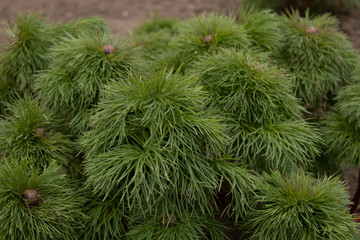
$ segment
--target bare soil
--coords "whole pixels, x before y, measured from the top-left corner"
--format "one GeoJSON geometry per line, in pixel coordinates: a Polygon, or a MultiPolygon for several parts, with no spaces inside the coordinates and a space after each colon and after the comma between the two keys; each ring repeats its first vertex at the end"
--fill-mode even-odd
{"type": "MultiPolygon", "coordinates": [[[[74,20],[83,17],[98,15],[104,16],[115,33],[121,32],[126,33],[126,31],[133,28],[141,22],[147,19],[151,19],[155,12],[161,17],[172,17],[182,19],[189,18],[195,14],[199,14],[205,11],[227,12],[237,7],[241,0],[101,0],[103,1],[95,0],[0,0],[0,19],[2,22],[16,18],[16,13],[26,11],[35,12],[39,12],[51,22],[74,20]]],[[[6,36],[3,27],[0,30],[0,44],[4,44],[6,36]]]]}

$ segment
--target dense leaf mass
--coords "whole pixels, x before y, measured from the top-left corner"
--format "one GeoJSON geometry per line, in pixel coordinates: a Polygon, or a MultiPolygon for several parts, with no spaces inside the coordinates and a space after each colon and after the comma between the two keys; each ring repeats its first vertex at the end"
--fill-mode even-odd
{"type": "Polygon", "coordinates": [[[352,221],[352,217],[347,212],[347,207],[349,202],[344,185],[337,177],[325,177],[316,179],[301,173],[290,174],[285,176],[276,171],[270,174],[265,174],[258,186],[256,198],[259,203],[259,208],[250,214],[248,221],[248,225],[250,229],[251,235],[248,239],[262,239],[260,240],[275,239],[283,240],[288,239],[331,239],[335,240],[350,239],[355,239],[351,232],[355,225],[352,221]]]}
{"type": "Polygon", "coordinates": [[[45,20],[38,15],[24,14],[19,16],[13,25],[9,24],[7,30],[11,39],[0,59],[0,76],[2,77],[2,81],[6,82],[10,86],[14,85],[21,90],[27,90],[31,89],[33,77],[31,76],[38,71],[46,69],[48,65],[49,61],[47,54],[52,44],[53,38],[53,34],[51,28],[44,23],[45,20]]]}
{"type": "Polygon", "coordinates": [[[74,240],[78,239],[185,240],[259,239],[264,240],[352,239],[358,232],[347,207],[349,203],[344,185],[335,177],[321,177],[318,168],[326,159],[349,163],[355,167],[360,166],[359,101],[359,84],[350,85],[334,95],[339,87],[354,80],[359,62],[358,54],[337,27],[335,18],[329,16],[303,17],[296,11],[280,16],[270,11],[244,7],[232,15],[209,13],[184,21],[156,17],[142,24],[125,38],[114,36],[101,17],[90,17],[67,23],[48,24],[38,15],[23,14],[8,29],[10,40],[0,57],[0,239],[11,240],[74,240]],[[303,172],[309,171],[319,175],[317,180],[303,172]],[[335,112],[324,114],[332,106],[335,112]],[[317,121],[322,117],[320,132],[317,121]]]}
{"type": "Polygon", "coordinates": [[[282,26],[284,37],[284,43],[281,50],[281,61],[283,66],[291,71],[294,79],[295,89],[296,96],[302,99],[304,103],[313,106],[319,101],[325,101],[329,94],[334,94],[336,89],[340,86],[352,80],[354,71],[359,65],[359,58],[357,53],[353,48],[351,42],[348,41],[346,36],[338,30],[338,23],[336,18],[326,15],[311,17],[307,14],[303,19],[297,11],[292,14],[284,15],[282,21],[282,26]]]}
{"type": "Polygon", "coordinates": [[[23,158],[39,167],[55,162],[66,165],[72,153],[72,146],[75,144],[70,141],[68,136],[63,135],[60,131],[61,125],[54,114],[50,111],[42,104],[28,96],[22,99],[14,99],[6,105],[9,114],[0,118],[0,153],[5,156],[12,156],[16,159],[23,158]]]}
{"type": "Polygon", "coordinates": [[[212,54],[205,57],[193,65],[193,73],[200,77],[201,84],[210,92],[211,102],[222,110],[228,122],[228,134],[230,141],[227,151],[240,160],[244,160],[252,167],[259,170],[274,169],[279,169],[285,172],[308,164],[318,153],[317,144],[320,138],[314,127],[302,120],[301,113],[303,109],[292,94],[292,86],[288,76],[284,72],[255,54],[248,50],[237,51],[233,49],[223,49],[216,54],[212,54]]]}
{"type": "Polygon", "coordinates": [[[74,189],[61,169],[57,166],[53,164],[44,168],[41,173],[26,161],[15,161],[9,158],[10,161],[5,160],[0,166],[0,238],[6,240],[15,240],[22,239],[37,240],[54,239],[75,240],[79,239],[79,231],[82,227],[82,223],[84,216],[81,211],[84,200],[79,191],[74,189]],[[22,196],[25,189],[36,189],[41,196],[38,206],[28,206],[22,196]]]}
{"type": "Polygon", "coordinates": [[[69,116],[69,125],[72,133],[78,134],[87,129],[89,119],[92,114],[92,108],[97,104],[101,90],[106,83],[113,79],[125,74],[129,67],[136,68],[135,61],[136,57],[135,49],[124,40],[113,38],[109,32],[99,32],[95,33],[83,33],[78,36],[67,35],[61,38],[58,44],[51,49],[49,55],[52,60],[48,70],[42,72],[37,76],[35,84],[39,97],[45,101],[49,106],[54,108],[69,116]],[[110,43],[114,45],[115,50],[113,54],[105,54],[103,51],[103,46],[110,43]]]}
{"type": "MultiPolygon", "coordinates": [[[[210,157],[219,157],[226,140],[224,133],[224,127],[217,115],[213,110],[205,108],[206,96],[194,77],[184,76],[177,72],[165,71],[156,71],[147,76],[132,74],[122,81],[112,82],[105,90],[97,112],[92,119],[92,129],[85,134],[82,141],[87,157],[85,168],[85,172],[88,176],[87,184],[93,188],[95,192],[106,197],[115,195],[124,201],[128,202],[129,208],[144,203],[153,204],[158,197],[157,193],[174,197],[181,193],[182,200],[192,205],[194,200],[207,212],[217,187],[222,182],[219,178],[223,174],[215,169],[210,157]]],[[[246,170],[242,174],[244,188],[235,190],[246,196],[251,187],[252,178],[246,170]]]]}
{"type": "Polygon", "coordinates": [[[178,52],[177,56],[186,67],[205,53],[213,52],[225,47],[232,47],[240,49],[251,45],[251,41],[250,41],[246,30],[243,25],[236,24],[236,18],[223,15],[217,15],[213,13],[203,14],[203,17],[196,17],[183,23],[179,27],[179,34],[173,39],[174,43],[173,43],[178,52]]]}

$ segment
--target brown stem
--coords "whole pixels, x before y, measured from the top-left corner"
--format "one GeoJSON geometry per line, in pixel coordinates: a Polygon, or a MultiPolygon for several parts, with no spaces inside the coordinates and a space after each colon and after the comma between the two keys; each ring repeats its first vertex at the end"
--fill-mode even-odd
{"type": "Polygon", "coordinates": [[[350,209],[350,213],[352,214],[356,212],[360,199],[360,169],[359,167],[358,183],[357,190],[353,198],[352,202],[353,202],[350,209]]]}

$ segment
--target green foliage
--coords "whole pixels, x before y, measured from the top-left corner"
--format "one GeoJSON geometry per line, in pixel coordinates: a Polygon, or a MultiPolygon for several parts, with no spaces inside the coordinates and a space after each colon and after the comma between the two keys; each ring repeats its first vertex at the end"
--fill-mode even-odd
{"type": "Polygon", "coordinates": [[[141,49],[139,49],[144,57],[150,64],[151,69],[162,69],[170,64],[174,64],[179,67],[182,63],[176,63],[177,61],[174,55],[174,49],[172,49],[170,43],[173,36],[170,31],[166,30],[159,30],[159,31],[133,35],[133,42],[141,49]]]}
{"type": "Polygon", "coordinates": [[[345,35],[338,30],[338,23],[336,19],[328,14],[309,18],[308,11],[306,16],[302,18],[298,12],[294,12],[282,17],[282,28],[284,36],[284,43],[280,53],[281,57],[280,61],[282,66],[291,71],[294,79],[295,89],[296,96],[303,100],[306,105],[313,106],[320,102],[326,102],[328,94],[333,94],[338,87],[352,80],[355,69],[359,66],[359,60],[358,53],[353,49],[352,45],[347,39],[345,35]]]}
{"type": "Polygon", "coordinates": [[[217,199],[220,201],[220,205],[224,206],[224,208],[221,215],[230,217],[236,222],[237,222],[246,215],[249,210],[255,208],[256,202],[248,201],[254,194],[255,185],[258,180],[258,176],[253,172],[247,170],[245,166],[234,161],[229,160],[225,161],[227,159],[222,159],[214,162],[214,168],[220,178],[219,184],[219,190],[227,195],[227,202],[223,202],[224,199],[217,199]]]}
{"type": "Polygon", "coordinates": [[[83,141],[88,157],[91,158],[96,154],[104,152],[109,149],[128,142],[145,149],[159,144],[163,144],[170,149],[176,150],[177,154],[185,154],[184,147],[188,149],[186,153],[197,155],[200,150],[199,145],[206,141],[210,150],[215,152],[222,148],[225,138],[223,132],[224,127],[216,114],[211,109],[205,110],[206,102],[206,94],[199,85],[196,78],[187,75],[183,76],[178,72],[162,70],[154,72],[146,76],[133,73],[121,81],[112,81],[105,89],[96,114],[93,118],[92,125],[94,129],[85,134],[83,141]]]}
{"type": "Polygon", "coordinates": [[[23,158],[30,162],[38,167],[46,165],[54,161],[61,164],[67,164],[72,152],[73,143],[65,136],[59,132],[61,126],[55,118],[55,115],[36,99],[31,99],[31,97],[25,96],[24,98],[14,99],[9,103],[6,104],[8,115],[4,116],[0,120],[0,154],[7,156],[12,156],[16,159],[23,158]]]}
{"type": "Polygon", "coordinates": [[[358,130],[360,126],[360,108],[359,110],[360,102],[360,84],[358,83],[359,84],[354,84],[350,85],[345,88],[338,91],[336,99],[338,101],[336,105],[338,110],[341,115],[342,116],[347,119],[348,122],[354,124],[358,130]]]}
{"type": "MultiPolygon", "coordinates": [[[[8,27],[12,35],[17,37],[8,45],[0,59],[0,100],[8,102],[0,118],[0,239],[10,240],[27,239],[87,239],[91,240],[106,239],[212,239],[216,240],[233,238],[225,225],[237,224],[247,239],[350,239],[358,233],[347,210],[348,201],[344,187],[336,177],[314,179],[306,176],[302,169],[309,170],[322,142],[315,125],[304,121],[304,111],[295,94],[309,106],[326,104],[338,87],[352,80],[359,62],[358,56],[344,35],[337,30],[336,20],[328,15],[312,18],[308,14],[303,18],[296,12],[281,17],[270,11],[244,7],[239,10],[239,18],[211,13],[183,22],[157,17],[139,26],[128,40],[113,36],[103,19],[96,17],[49,25],[36,15],[21,15],[16,25],[8,27]],[[41,197],[39,205],[32,206],[25,199],[24,190],[38,191],[41,197]],[[70,183],[65,173],[84,182],[70,183]],[[15,98],[7,101],[14,91],[15,98]]],[[[345,161],[355,166],[359,166],[358,139],[358,84],[339,91],[336,112],[328,114],[321,124],[327,149],[326,156],[334,163],[345,161]]]]}
{"type": "Polygon", "coordinates": [[[288,171],[307,164],[318,153],[317,146],[319,139],[318,134],[314,128],[301,119],[301,111],[303,110],[291,93],[292,86],[288,77],[284,72],[264,61],[250,51],[236,51],[232,49],[224,49],[215,54],[206,56],[195,64],[193,68],[193,73],[199,76],[202,83],[211,94],[213,104],[219,106],[228,119],[228,136],[230,136],[230,142],[227,153],[233,154],[237,159],[245,160],[254,169],[265,170],[272,168],[288,171]]]}
{"type": "Polygon", "coordinates": [[[303,12],[308,9],[315,13],[323,13],[328,11],[332,11],[337,12],[350,10],[354,7],[360,7],[360,0],[244,0],[243,3],[245,5],[253,5],[258,8],[270,8],[276,10],[283,10],[291,8],[298,9],[303,12]]]}
{"type": "Polygon", "coordinates": [[[353,167],[360,167],[360,134],[359,130],[355,125],[350,123],[340,114],[336,112],[332,112],[328,113],[322,121],[322,126],[323,138],[327,146],[326,154],[330,159],[335,160],[341,162],[345,162],[349,164],[353,167]]]}
{"type": "Polygon", "coordinates": [[[281,25],[279,20],[279,16],[271,11],[262,9],[257,11],[254,7],[249,7],[243,6],[237,10],[239,15],[238,20],[239,24],[244,26],[247,31],[249,38],[254,46],[260,48],[259,50],[269,51],[269,52],[273,51],[276,52],[280,48],[280,44],[283,36],[281,30],[281,25]]]}
{"type": "Polygon", "coordinates": [[[134,33],[136,35],[140,35],[153,33],[162,31],[164,30],[168,32],[172,35],[174,35],[178,33],[178,26],[179,22],[175,19],[162,19],[156,14],[155,14],[152,19],[151,21],[146,21],[142,23],[137,27],[135,28],[134,33]]]}
{"type": "Polygon", "coordinates": [[[302,108],[297,101],[292,95],[292,86],[287,75],[283,71],[263,60],[261,56],[255,54],[250,50],[237,51],[233,49],[222,49],[218,53],[205,56],[193,65],[193,73],[200,77],[201,82],[210,93],[213,101],[223,109],[230,113],[238,115],[236,120],[250,124],[258,125],[281,120],[295,118],[300,119],[302,108]]]}
{"type": "Polygon", "coordinates": [[[233,204],[242,208],[233,213],[237,218],[245,212],[251,206],[247,201],[253,188],[254,180],[250,172],[242,166],[233,165],[224,160],[220,163],[212,159],[218,158],[226,141],[221,120],[213,110],[206,108],[206,96],[194,77],[163,70],[151,73],[147,76],[131,74],[124,81],[114,82],[108,85],[99,104],[99,108],[92,119],[92,129],[83,135],[82,141],[87,157],[85,161],[85,172],[88,177],[87,186],[97,194],[107,199],[114,198],[126,202],[128,208],[142,210],[149,208],[156,209],[154,214],[158,215],[158,211],[170,211],[175,208],[177,214],[198,209],[201,213],[212,214],[217,207],[213,205],[216,195],[224,181],[228,181],[232,187],[229,193],[233,198],[241,201],[233,204]]]}
{"type": "Polygon", "coordinates": [[[125,231],[126,231],[125,227],[124,208],[121,202],[116,200],[112,201],[102,201],[99,199],[88,196],[91,199],[87,202],[85,210],[88,217],[80,239],[92,240],[105,239],[123,239],[125,231]]]}
{"type": "Polygon", "coordinates": [[[10,162],[6,160],[0,165],[0,238],[4,240],[15,240],[22,239],[37,240],[54,239],[77,240],[79,229],[81,229],[84,216],[81,211],[84,200],[81,193],[73,188],[60,168],[52,164],[48,167],[45,167],[41,173],[37,170],[31,167],[27,161],[16,161],[12,158],[10,162]],[[41,198],[38,206],[29,206],[22,196],[25,189],[34,189],[40,194],[41,198]]]}
{"type": "Polygon", "coordinates": [[[146,21],[138,26],[134,31],[132,38],[135,44],[139,46],[142,53],[145,58],[149,61],[151,65],[151,69],[162,69],[168,66],[174,66],[179,67],[181,64],[180,60],[177,59],[177,50],[173,43],[172,45],[173,38],[177,37],[179,26],[182,23],[177,20],[173,19],[160,19],[156,13],[151,21],[146,21]]]}
{"type": "Polygon", "coordinates": [[[258,190],[255,200],[259,203],[258,209],[250,214],[247,224],[249,228],[249,239],[259,239],[263,240],[272,239],[286,240],[295,239],[332,239],[334,240],[353,239],[352,231],[356,232],[356,225],[353,221],[352,217],[348,212],[347,206],[349,205],[348,195],[344,183],[334,176],[317,179],[307,176],[302,172],[285,176],[278,172],[264,175],[257,188],[258,190]]]}
{"type": "Polygon", "coordinates": [[[48,50],[52,44],[53,36],[51,28],[44,23],[44,19],[37,14],[33,15],[29,14],[20,14],[13,25],[9,23],[6,30],[9,36],[9,41],[0,57],[0,76],[2,80],[1,93],[2,91],[1,99],[2,101],[7,99],[7,92],[11,89],[15,89],[21,91],[32,89],[33,74],[40,70],[46,69],[49,61],[47,57],[48,50]]]}
{"type": "MultiPolygon", "coordinates": [[[[24,91],[33,94],[33,87],[34,75],[39,71],[47,69],[48,65],[50,61],[48,53],[51,48],[56,42],[60,38],[67,34],[77,35],[82,31],[86,31],[92,33],[99,31],[105,31],[106,25],[104,19],[97,17],[91,17],[82,19],[68,23],[59,23],[55,25],[45,24],[45,20],[37,14],[33,15],[28,13],[19,15],[14,24],[9,23],[6,30],[10,41],[5,46],[4,52],[0,58],[0,75],[2,79],[0,86],[0,101],[8,101],[11,94],[15,91],[22,95],[24,91]]],[[[0,113],[3,112],[3,107],[0,103],[0,113]]]]}
{"type": "Polygon", "coordinates": [[[74,36],[81,35],[81,33],[85,31],[91,33],[89,34],[94,34],[107,31],[108,27],[106,22],[102,17],[98,17],[94,16],[96,17],[88,17],[65,23],[60,22],[56,24],[53,26],[53,30],[57,39],[61,41],[61,37],[63,37],[70,34],[70,35],[74,36]]]}
{"type": "Polygon", "coordinates": [[[247,34],[245,27],[236,23],[235,17],[229,17],[225,15],[217,15],[213,13],[203,14],[203,17],[196,17],[184,23],[179,26],[179,33],[173,40],[174,48],[178,50],[177,56],[186,68],[191,63],[198,60],[204,53],[208,53],[216,51],[224,47],[232,47],[240,49],[250,45],[251,43],[247,34]]]}
{"type": "Polygon", "coordinates": [[[360,167],[360,140],[359,123],[358,119],[359,113],[358,107],[360,102],[359,94],[360,86],[359,84],[353,84],[347,86],[339,91],[336,97],[337,102],[334,109],[323,118],[321,124],[323,136],[327,148],[325,153],[327,157],[338,162],[345,162],[349,164],[353,167],[360,167]]]}
{"type": "Polygon", "coordinates": [[[279,169],[282,172],[289,172],[308,165],[312,162],[316,155],[320,154],[318,147],[320,140],[319,134],[316,128],[302,120],[294,121],[282,121],[266,124],[262,126],[244,126],[240,124],[234,124],[232,143],[229,151],[235,155],[238,159],[245,160],[251,168],[259,170],[279,169]]]}
{"type": "Polygon", "coordinates": [[[77,36],[68,35],[60,40],[57,45],[52,48],[49,54],[52,60],[48,70],[44,71],[37,76],[35,84],[39,97],[48,104],[47,105],[60,111],[69,118],[69,125],[73,134],[77,135],[87,129],[89,119],[92,114],[93,108],[97,103],[99,98],[100,92],[104,85],[112,79],[117,78],[125,74],[130,67],[137,69],[136,61],[137,57],[136,49],[124,40],[112,37],[110,32],[86,33],[85,32],[77,36]],[[110,54],[105,54],[102,46],[112,44],[115,49],[114,53],[110,54]]]}
{"type": "Polygon", "coordinates": [[[123,81],[113,82],[106,89],[98,110],[93,119],[92,124],[93,129],[86,133],[82,139],[86,152],[87,157],[85,171],[89,177],[87,183],[93,187],[95,192],[106,196],[115,190],[121,199],[128,201],[129,207],[145,199],[149,204],[154,202],[158,197],[157,192],[163,194],[175,187],[187,192],[188,200],[201,197],[207,204],[211,196],[207,192],[207,188],[216,188],[216,176],[202,151],[218,152],[224,142],[223,130],[219,120],[204,111],[205,96],[201,89],[196,83],[196,79],[171,72],[159,71],[144,77],[133,73],[123,81]]]}
{"type": "Polygon", "coordinates": [[[220,222],[213,219],[210,219],[205,216],[199,216],[195,214],[188,214],[180,218],[174,214],[169,215],[165,215],[154,218],[153,216],[141,216],[133,220],[133,225],[127,235],[131,240],[149,240],[156,239],[179,240],[177,239],[186,240],[202,240],[206,239],[217,240],[221,240],[228,239],[224,232],[225,227],[220,222]]]}

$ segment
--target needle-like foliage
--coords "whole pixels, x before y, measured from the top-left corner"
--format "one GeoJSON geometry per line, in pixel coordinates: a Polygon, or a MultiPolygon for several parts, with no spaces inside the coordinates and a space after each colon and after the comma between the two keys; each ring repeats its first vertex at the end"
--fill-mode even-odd
{"type": "Polygon", "coordinates": [[[287,75],[277,67],[265,61],[259,56],[248,50],[238,51],[234,49],[222,49],[218,53],[205,56],[194,65],[193,69],[193,73],[200,77],[201,82],[205,89],[209,91],[212,96],[212,100],[218,104],[226,111],[238,115],[236,120],[260,125],[281,120],[301,117],[301,111],[303,110],[291,93],[292,86],[287,75]]]}
{"type": "Polygon", "coordinates": [[[152,33],[159,32],[163,30],[167,31],[172,35],[174,35],[178,33],[178,27],[179,21],[175,19],[163,19],[158,16],[158,14],[155,14],[152,19],[151,21],[146,21],[137,26],[134,31],[134,35],[140,35],[152,33]]]}
{"type": "Polygon", "coordinates": [[[170,31],[166,29],[160,29],[160,30],[152,32],[147,33],[147,32],[140,34],[141,33],[135,34],[132,38],[133,42],[138,46],[141,53],[144,58],[149,64],[151,69],[162,69],[170,65],[179,66],[182,64],[176,58],[176,49],[170,44],[173,37],[174,37],[170,31]]]}
{"type": "Polygon", "coordinates": [[[226,143],[222,120],[214,110],[206,108],[207,102],[205,94],[197,82],[196,78],[175,72],[162,70],[151,73],[147,76],[131,74],[123,81],[113,82],[106,87],[103,97],[98,106],[98,110],[92,119],[92,129],[82,136],[82,143],[86,152],[85,172],[88,177],[87,186],[100,196],[107,198],[116,198],[121,201],[125,201],[129,209],[145,209],[151,206],[155,213],[174,210],[177,214],[198,209],[205,214],[213,214],[216,207],[215,202],[216,194],[224,181],[228,181],[232,187],[229,193],[233,198],[242,201],[234,204],[241,207],[234,214],[237,218],[249,208],[248,198],[253,188],[253,179],[252,174],[242,166],[230,165],[224,160],[221,164],[212,159],[220,158],[223,147],[226,143]]]}
{"type": "Polygon", "coordinates": [[[61,40],[60,38],[65,36],[68,34],[75,36],[79,35],[80,34],[85,31],[90,33],[95,33],[104,32],[108,30],[108,27],[106,21],[102,17],[98,17],[94,16],[96,17],[88,17],[76,20],[77,21],[67,22],[65,23],[61,22],[57,23],[53,26],[53,30],[57,40],[61,40]]]}
{"type": "Polygon", "coordinates": [[[244,26],[237,24],[235,18],[224,15],[218,15],[214,13],[207,13],[200,17],[196,17],[183,23],[179,27],[179,33],[173,40],[174,47],[178,50],[177,56],[184,65],[185,69],[189,64],[196,60],[205,53],[216,51],[224,47],[232,47],[240,49],[250,45],[251,43],[246,30],[244,26]]]}
{"type": "Polygon", "coordinates": [[[55,118],[55,115],[44,106],[44,104],[40,104],[39,101],[28,96],[26,96],[22,99],[14,99],[10,102],[6,104],[8,115],[3,116],[0,120],[0,154],[7,156],[13,156],[14,159],[23,158],[27,160],[38,167],[46,165],[54,161],[61,164],[67,164],[72,152],[72,143],[68,137],[59,132],[61,126],[55,118]]]}
{"type": "Polygon", "coordinates": [[[338,23],[336,19],[328,14],[314,17],[309,17],[308,11],[305,17],[301,17],[296,10],[292,14],[288,13],[287,16],[282,16],[282,29],[284,36],[284,41],[281,52],[281,58],[282,66],[291,71],[294,79],[295,89],[296,96],[302,99],[305,104],[313,107],[319,102],[326,102],[327,96],[333,94],[338,87],[352,80],[355,70],[359,65],[359,59],[358,54],[352,46],[345,35],[338,30],[338,23]]]}
{"type": "Polygon", "coordinates": [[[182,64],[178,58],[177,60],[177,49],[172,42],[172,38],[176,37],[179,31],[179,25],[183,23],[175,19],[161,19],[156,13],[151,21],[146,21],[135,28],[134,33],[132,36],[132,41],[134,41],[136,45],[138,45],[144,57],[148,60],[151,65],[151,69],[162,69],[168,66],[172,67],[173,66],[178,67],[182,64]]]}
{"type": "Polygon", "coordinates": [[[8,24],[7,32],[9,36],[10,40],[9,44],[5,46],[4,52],[2,54],[0,60],[0,74],[2,81],[9,82],[9,85],[15,86],[20,90],[27,90],[31,89],[33,74],[40,70],[46,69],[49,61],[46,55],[53,41],[53,35],[50,27],[45,24],[43,19],[37,14],[33,15],[29,14],[23,14],[18,16],[15,24],[8,24]]]}
{"type": "Polygon", "coordinates": [[[288,172],[309,165],[320,152],[318,146],[320,142],[319,134],[317,129],[303,120],[289,120],[287,121],[280,121],[267,124],[260,126],[244,125],[240,123],[233,124],[232,132],[232,139],[229,152],[235,155],[238,159],[246,161],[251,168],[258,170],[278,169],[283,172],[288,172]]]}
{"type": "Polygon", "coordinates": [[[340,162],[340,163],[345,162],[349,164],[353,167],[360,167],[360,134],[359,130],[355,124],[351,123],[338,112],[333,111],[327,114],[321,122],[321,129],[323,134],[323,138],[326,144],[327,149],[325,153],[330,159],[340,162]]]}
{"type": "Polygon", "coordinates": [[[100,199],[89,196],[87,196],[90,200],[86,204],[85,212],[87,216],[86,221],[84,225],[83,232],[80,239],[92,240],[107,239],[123,239],[126,230],[125,226],[125,216],[124,207],[122,203],[117,200],[103,201],[100,199]]]}
{"type": "Polygon", "coordinates": [[[127,200],[130,206],[145,199],[146,202],[153,203],[158,197],[156,193],[163,194],[170,190],[176,194],[178,189],[190,200],[201,198],[205,202],[204,206],[207,207],[212,195],[207,192],[216,187],[216,175],[206,157],[207,152],[218,154],[224,143],[223,126],[218,119],[205,110],[205,94],[198,85],[195,78],[165,71],[158,71],[146,76],[132,74],[123,81],[114,82],[107,87],[102,100],[99,104],[99,109],[93,119],[92,124],[93,129],[85,134],[82,140],[87,156],[85,171],[88,176],[87,184],[94,188],[94,192],[107,196],[114,191],[123,200],[127,200]]]}
{"type": "MultiPolygon", "coordinates": [[[[37,14],[20,14],[14,24],[9,23],[6,30],[8,34],[9,41],[5,47],[4,51],[0,58],[0,76],[2,80],[0,86],[0,101],[7,101],[14,90],[19,94],[23,94],[25,90],[28,94],[33,92],[33,87],[34,75],[39,71],[47,69],[50,59],[48,55],[49,50],[56,42],[61,37],[67,34],[77,35],[82,31],[93,33],[97,31],[105,31],[106,25],[104,19],[97,17],[90,17],[67,23],[59,23],[55,25],[45,24],[45,20],[37,14]]],[[[0,103],[0,113],[3,109],[2,103],[0,103]]]]}
{"type": "Polygon", "coordinates": [[[222,210],[222,215],[230,217],[236,222],[237,222],[246,215],[249,210],[255,208],[256,202],[248,201],[254,194],[255,186],[258,180],[258,176],[252,172],[246,169],[246,167],[242,164],[233,161],[224,161],[225,159],[220,160],[213,162],[215,163],[214,168],[220,178],[219,185],[219,192],[221,191],[226,195],[227,199],[221,199],[221,197],[218,198],[219,202],[225,200],[224,202],[220,202],[219,206],[220,205],[224,207],[222,210]]]}
{"type": "Polygon", "coordinates": [[[355,125],[357,129],[360,129],[360,107],[359,109],[360,103],[360,84],[358,83],[356,84],[352,84],[344,88],[337,92],[337,95],[335,99],[338,101],[336,105],[337,108],[340,114],[345,118],[351,123],[355,125]]]}
{"type": "MultiPolygon", "coordinates": [[[[306,176],[301,168],[309,168],[313,159],[319,154],[320,137],[315,125],[303,120],[304,110],[294,93],[309,105],[326,100],[341,85],[351,80],[358,65],[358,57],[343,34],[338,31],[335,20],[329,16],[301,18],[297,12],[281,17],[270,11],[242,8],[238,17],[208,13],[183,22],[155,17],[137,28],[127,40],[113,36],[102,18],[92,17],[68,23],[47,24],[36,15],[21,15],[15,25],[8,28],[12,39],[0,60],[0,101],[8,100],[0,106],[0,156],[0,239],[10,240],[87,239],[174,240],[235,239],[231,226],[240,226],[245,238],[270,240],[349,239],[356,233],[355,225],[347,211],[348,202],[344,187],[335,176],[316,180],[306,176]],[[69,177],[78,177],[76,184],[69,182],[69,177]]],[[[360,158],[358,95],[358,84],[339,92],[336,111],[322,122],[328,154],[357,166],[360,158]]]]}
{"type": "Polygon", "coordinates": [[[21,239],[36,240],[54,239],[75,240],[79,239],[79,231],[82,227],[82,223],[84,216],[81,209],[84,202],[81,193],[74,189],[61,169],[57,166],[53,164],[43,169],[42,173],[35,169],[26,161],[5,160],[0,166],[0,239],[7,240],[17,240],[21,239]],[[30,205],[25,199],[23,195],[24,191],[29,189],[34,190],[41,196],[40,200],[36,206],[30,205]]]}
{"type": "Polygon", "coordinates": [[[52,48],[49,54],[52,60],[49,69],[38,75],[35,83],[38,94],[42,100],[52,107],[62,112],[63,114],[68,116],[69,124],[72,133],[76,135],[87,129],[89,119],[93,111],[93,106],[97,104],[99,98],[100,92],[104,85],[112,79],[121,77],[130,67],[137,68],[136,62],[137,56],[136,49],[124,40],[113,38],[109,32],[86,33],[84,32],[78,36],[67,35],[60,40],[57,45],[52,48]],[[111,53],[107,54],[103,49],[106,45],[113,48],[111,53]]]}
{"type": "Polygon", "coordinates": [[[155,239],[180,240],[203,240],[207,239],[216,240],[223,240],[228,239],[224,232],[225,227],[217,220],[207,218],[206,216],[201,216],[194,214],[188,214],[180,217],[175,214],[159,216],[155,218],[152,216],[146,215],[145,217],[141,215],[137,218],[133,220],[130,230],[126,235],[132,240],[150,240],[155,239]]]}
{"type": "Polygon", "coordinates": [[[358,109],[360,105],[360,84],[352,84],[340,90],[336,98],[337,102],[333,111],[328,113],[322,120],[321,122],[323,137],[327,145],[327,150],[326,155],[333,160],[340,162],[345,162],[349,164],[353,167],[360,167],[360,123],[358,119],[360,113],[358,109]]]}
{"type": "Polygon", "coordinates": [[[186,154],[184,147],[188,148],[190,154],[200,151],[201,143],[207,142],[207,146],[214,152],[222,148],[222,144],[225,142],[221,120],[211,109],[205,109],[207,102],[206,94],[197,82],[196,78],[187,75],[183,76],[178,72],[172,73],[172,71],[162,70],[147,75],[131,74],[121,81],[112,81],[105,89],[96,114],[93,118],[92,125],[94,129],[88,132],[83,139],[83,143],[87,152],[87,156],[91,158],[98,153],[102,153],[113,147],[128,143],[133,144],[141,149],[155,145],[165,143],[168,148],[176,150],[178,154],[186,154]]]}
{"type": "Polygon", "coordinates": [[[319,240],[324,239],[340,240],[349,239],[355,239],[351,232],[356,232],[356,226],[351,215],[348,212],[347,206],[349,205],[348,195],[344,183],[334,176],[317,179],[306,175],[302,172],[284,176],[279,172],[272,172],[274,173],[264,175],[257,188],[258,190],[255,201],[259,202],[258,209],[250,214],[247,223],[249,230],[249,239],[255,239],[268,240],[272,239],[283,240],[291,240],[295,239],[302,240],[315,239],[319,240]]]}
{"type": "Polygon", "coordinates": [[[314,128],[302,120],[301,113],[303,109],[292,95],[291,91],[292,87],[289,78],[283,71],[263,60],[250,51],[237,51],[233,49],[223,49],[216,54],[208,55],[194,65],[192,72],[199,76],[202,83],[211,94],[213,103],[221,108],[228,120],[228,135],[231,141],[227,151],[238,159],[245,160],[251,167],[261,170],[272,168],[287,171],[307,164],[318,152],[316,144],[319,140],[318,134],[314,128]]]}
{"type": "Polygon", "coordinates": [[[297,1],[289,0],[245,0],[241,3],[244,5],[252,5],[258,8],[270,9],[269,8],[279,11],[284,11],[290,8],[299,9],[302,13],[309,9],[314,13],[323,13],[331,11],[338,13],[342,11],[348,11],[355,7],[360,7],[360,0],[295,0],[297,1]]]}
{"type": "Polygon", "coordinates": [[[249,38],[252,42],[252,45],[260,50],[271,52],[277,52],[281,46],[282,39],[283,35],[281,30],[281,26],[278,15],[274,13],[270,10],[261,9],[257,9],[245,5],[240,7],[238,11],[239,16],[237,20],[240,24],[244,26],[247,31],[249,38]]]}

